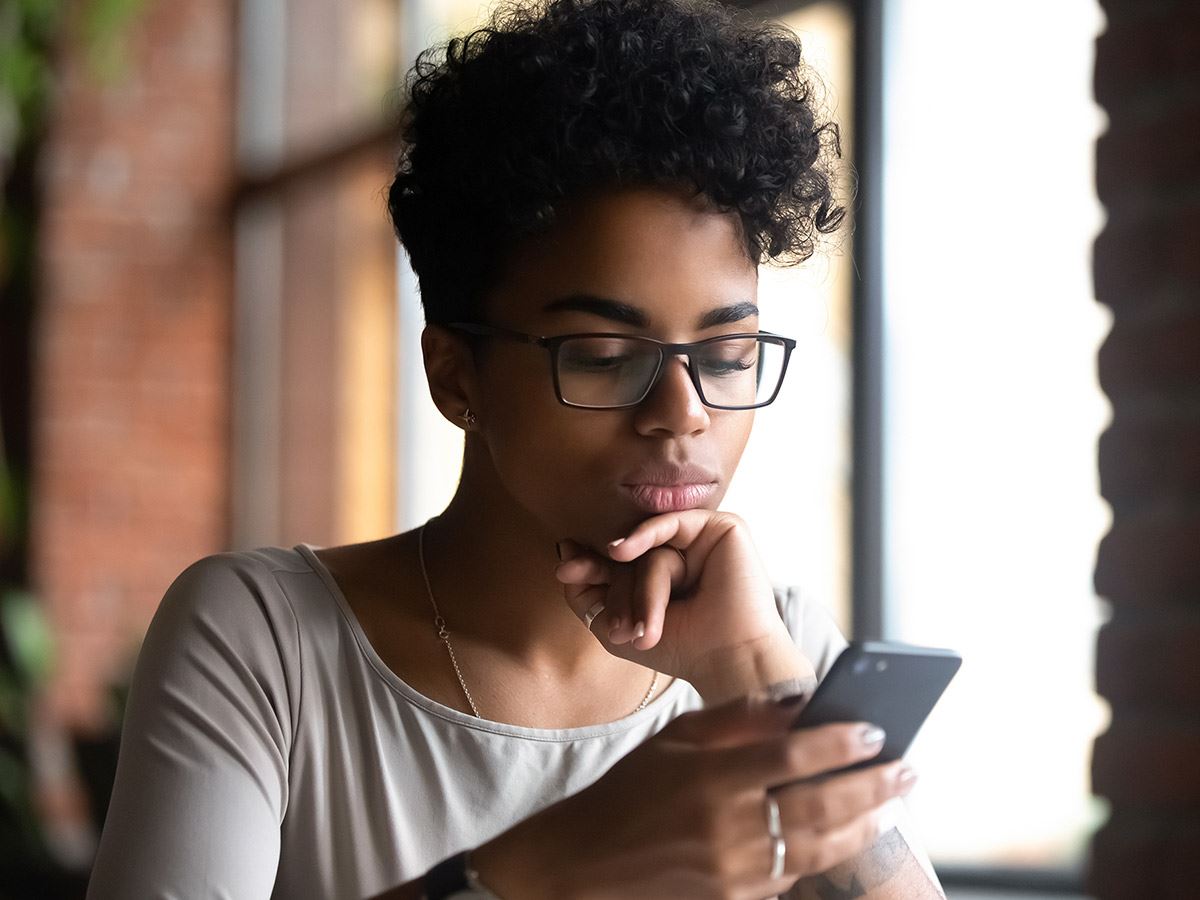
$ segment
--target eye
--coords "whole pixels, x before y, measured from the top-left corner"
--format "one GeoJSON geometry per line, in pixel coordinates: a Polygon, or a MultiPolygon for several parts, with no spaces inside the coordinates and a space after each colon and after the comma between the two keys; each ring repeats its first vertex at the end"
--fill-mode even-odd
{"type": "Polygon", "coordinates": [[[588,357],[573,354],[570,358],[562,361],[575,371],[607,371],[615,369],[629,362],[631,358],[627,355],[593,356],[588,357]]]}
{"type": "Polygon", "coordinates": [[[723,375],[736,374],[753,368],[755,364],[753,359],[735,359],[731,360],[709,359],[701,361],[701,366],[706,373],[717,375],[723,375]]]}

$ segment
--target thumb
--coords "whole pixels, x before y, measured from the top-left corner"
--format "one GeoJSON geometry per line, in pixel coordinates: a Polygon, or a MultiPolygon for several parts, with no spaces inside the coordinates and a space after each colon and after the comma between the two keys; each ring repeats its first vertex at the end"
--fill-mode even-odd
{"type": "Polygon", "coordinates": [[[811,690],[775,700],[764,693],[755,693],[737,698],[720,705],[686,713],[673,720],[663,731],[672,738],[712,748],[729,747],[758,742],[786,731],[811,696],[811,690]]]}

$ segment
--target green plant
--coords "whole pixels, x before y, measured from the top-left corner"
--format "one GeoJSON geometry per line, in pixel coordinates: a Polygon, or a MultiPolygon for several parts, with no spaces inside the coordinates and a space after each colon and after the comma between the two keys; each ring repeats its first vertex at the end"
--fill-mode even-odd
{"type": "Polygon", "coordinates": [[[35,809],[29,761],[29,735],[33,698],[50,671],[54,657],[51,635],[40,604],[27,583],[30,496],[29,464],[31,380],[29,344],[37,295],[35,259],[40,201],[35,175],[52,109],[57,58],[68,30],[76,37],[70,45],[84,51],[90,76],[106,83],[122,76],[127,28],[140,11],[145,0],[0,0],[0,899],[82,895],[81,877],[61,870],[44,842],[35,809]]]}

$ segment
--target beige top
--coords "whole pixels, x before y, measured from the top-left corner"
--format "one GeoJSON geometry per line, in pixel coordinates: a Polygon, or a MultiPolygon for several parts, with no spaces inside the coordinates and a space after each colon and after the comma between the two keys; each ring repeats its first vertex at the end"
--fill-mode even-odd
{"type": "MultiPolygon", "coordinates": [[[[370,644],[334,579],[308,544],[212,554],[188,566],[169,587],[146,635],[132,684],[114,790],[88,893],[88,898],[364,898],[416,877],[440,860],[461,849],[478,845],[560,798],[578,792],[678,715],[704,705],[692,685],[677,678],[642,710],[606,724],[564,729],[537,729],[479,719],[422,696],[388,669],[370,644]]],[[[822,679],[846,642],[826,610],[789,589],[777,591],[777,603],[792,635],[822,679]]],[[[928,859],[915,845],[902,800],[894,801],[897,822],[932,878],[928,859]]]]}

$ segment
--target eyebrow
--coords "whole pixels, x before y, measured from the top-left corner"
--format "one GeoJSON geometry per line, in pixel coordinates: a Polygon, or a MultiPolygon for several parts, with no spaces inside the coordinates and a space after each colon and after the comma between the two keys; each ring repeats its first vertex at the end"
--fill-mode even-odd
{"type": "MultiPolygon", "coordinates": [[[[612,299],[589,294],[577,293],[553,300],[544,307],[543,312],[578,311],[588,313],[624,324],[644,328],[650,325],[650,317],[638,307],[612,299]]],[[[697,328],[703,330],[721,325],[734,323],[759,314],[759,308],[753,302],[743,301],[707,311],[698,319],[697,328]]]]}

